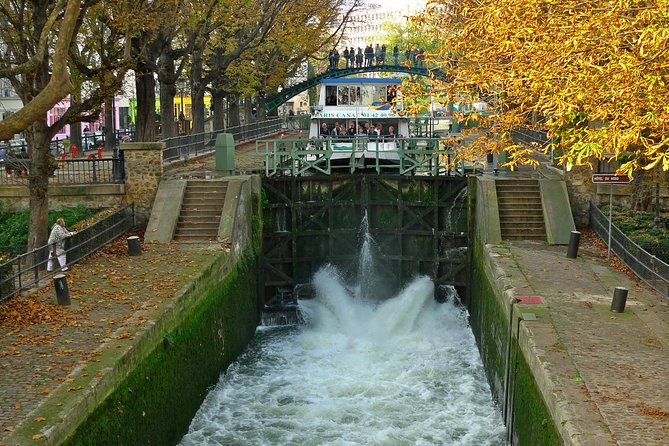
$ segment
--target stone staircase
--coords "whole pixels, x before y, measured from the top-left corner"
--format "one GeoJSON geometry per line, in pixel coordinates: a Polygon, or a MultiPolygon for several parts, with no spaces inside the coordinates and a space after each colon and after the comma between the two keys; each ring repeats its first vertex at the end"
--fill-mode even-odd
{"type": "Polygon", "coordinates": [[[543,213],[542,200],[538,180],[499,180],[495,182],[498,203],[501,237],[505,240],[546,240],[546,232],[543,213]]]}
{"type": "Polygon", "coordinates": [[[216,241],[227,189],[227,181],[189,180],[185,190],[182,205],[173,240],[179,242],[200,242],[216,241]]]}

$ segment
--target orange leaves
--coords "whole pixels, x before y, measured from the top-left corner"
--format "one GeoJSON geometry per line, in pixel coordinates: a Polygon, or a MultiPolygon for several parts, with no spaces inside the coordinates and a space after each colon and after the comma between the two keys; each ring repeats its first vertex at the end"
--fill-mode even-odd
{"type": "MultiPolygon", "coordinates": [[[[561,160],[578,165],[588,165],[593,157],[631,155],[623,168],[627,174],[642,167],[669,170],[669,160],[665,155],[669,148],[665,132],[669,125],[669,91],[666,87],[669,62],[669,24],[666,19],[666,3],[650,2],[641,9],[633,0],[608,3],[567,0],[559,2],[536,2],[529,0],[503,0],[492,2],[435,0],[430,13],[416,22],[424,32],[439,38],[441,45],[437,59],[447,60],[454,54],[458,55],[457,63],[452,71],[453,83],[440,88],[455,88],[460,96],[478,97],[495,92],[496,100],[487,102],[493,118],[479,126],[490,131],[489,144],[518,124],[518,118],[522,118],[521,126],[539,124],[552,135],[566,154],[561,160]],[[590,123],[605,124],[603,128],[591,127],[590,123]],[[574,114],[582,115],[581,121],[573,121],[574,114]]],[[[407,88],[408,95],[420,93],[407,88]]],[[[520,154],[513,164],[523,158],[520,154]]]]}

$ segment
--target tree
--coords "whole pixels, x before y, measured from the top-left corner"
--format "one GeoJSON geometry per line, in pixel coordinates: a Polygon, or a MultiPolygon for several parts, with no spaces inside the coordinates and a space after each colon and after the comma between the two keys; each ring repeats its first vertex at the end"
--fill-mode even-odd
{"type": "Polygon", "coordinates": [[[32,91],[21,109],[16,113],[0,122],[0,140],[6,140],[21,132],[38,120],[73,90],[68,71],[69,50],[77,32],[81,9],[80,0],[61,0],[56,3],[43,0],[22,0],[0,7],[0,21],[4,24],[0,29],[0,40],[4,46],[0,59],[0,77],[10,79],[15,87],[21,77],[30,77],[47,66],[49,73],[48,81],[36,91],[32,91]],[[29,41],[22,40],[26,35],[26,27],[32,28],[32,24],[40,27],[32,29],[33,33],[29,41]],[[38,12],[31,23],[31,14],[34,10],[38,12]],[[31,47],[18,50],[27,44],[31,47]],[[49,57],[53,50],[53,58],[49,57]]]}
{"type": "Polygon", "coordinates": [[[593,158],[610,158],[621,161],[620,171],[630,174],[641,168],[650,169],[656,166],[669,170],[669,135],[666,131],[669,121],[666,105],[669,101],[668,76],[669,21],[667,0],[607,2],[571,0],[561,1],[503,0],[492,2],[472,0],[433,0],[415,23],[441,44],[430,57],[452,76],[452,84],[441,83],[441,90],[463,102],[488,101],[491,113],[487,117],[476,113],[459,118],[475,120],[488,131],[476,143],[472,154],[482,155],[488,150],[510,152],[510,165],[529,163],[531,150],[511,143],[510,130],[522,126],[540,126],[546,130],[564,154],[558,159],[568,167],[589,164],[593,158]]]}

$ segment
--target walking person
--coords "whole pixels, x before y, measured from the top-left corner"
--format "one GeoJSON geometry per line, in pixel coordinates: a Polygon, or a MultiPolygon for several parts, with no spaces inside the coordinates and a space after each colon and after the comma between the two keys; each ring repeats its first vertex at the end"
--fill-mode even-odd
{"type": "Polygon", "coordinates": [[[67,271],[68,269],[66,259],[66,253],[64,249],[64,240],[76,234],[76,230],[72,232],[65,228],[65,223],[63,218],[58,218],[52,229],[47,243],[49,244],[49,252],[47,266],[47,271],[49,272],[53,271],[53,257],[57,258],[61,271],[67,271]]]}

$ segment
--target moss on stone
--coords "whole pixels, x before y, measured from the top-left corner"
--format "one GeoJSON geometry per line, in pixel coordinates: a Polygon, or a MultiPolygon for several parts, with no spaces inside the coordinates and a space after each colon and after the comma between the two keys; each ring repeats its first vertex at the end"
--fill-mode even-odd
{"type": "Polygon", "coordinates": [[[104,401],[64,444],[71,445],[92,445],[107,444],[124,445],[147,444],[175,444],[186,432],[192,418],[200,406],[210,387],[216,384],[220,375],[245,347],[254,334],[259,317],[259,308],[257,297],[256,256],[249,256],[216,285],[210,288],[189,308],[178,326],[165,333],[162,343],[157,345],[129,374],[125,380],[104,401]]]}

